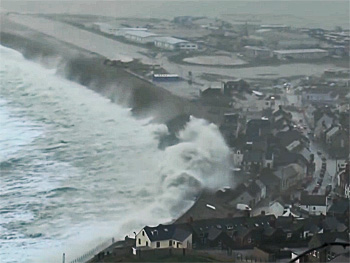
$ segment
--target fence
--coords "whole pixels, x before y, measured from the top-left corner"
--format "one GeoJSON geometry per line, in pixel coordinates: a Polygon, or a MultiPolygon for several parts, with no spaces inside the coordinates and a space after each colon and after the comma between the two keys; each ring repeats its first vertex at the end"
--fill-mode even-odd
{"type": "Polygon", "coordinates": [[[111,245],[112,245],[114,240],[113,239],[110,241],[106,241],[104,242],[92,249],[82,255],[78,257],[73,260],[69,261],[69,263],[82,263],[87,261],[91,259],[94,255],[103,250],[107,248],[111,245]]]}

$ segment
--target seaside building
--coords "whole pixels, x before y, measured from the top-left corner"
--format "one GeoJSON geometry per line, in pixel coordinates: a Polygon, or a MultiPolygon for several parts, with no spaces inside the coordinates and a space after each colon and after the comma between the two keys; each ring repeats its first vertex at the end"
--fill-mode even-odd
{"type": "Polygon", "coordinates": [[[327,211],[327,199],[325,195],[314,195],[302,194],[301,197],[300,204],[300,208],[305,211],[306,211],[311,215],[326,215],[327,211]]]}
{"type": "Polygon", "coordinates": [[[155,41],[156,37],[160,37],[157,34],[145,31],[138,31],[134,30],[132,31],[126,31],[124,35],[126,39],[130,40],[130,41],[144,44],[148,43],[152,43],[155,41]]]}
{"type": "Polygon", "coordinates": [[[156,227],[151,227],[147,226],[142,229],[136,236],[136,245],[133,249],[133,254],[135,255],[139,253],[138,251],[146,250],[163,249],[192,249],[192,233],[186,226],[182,225],[163,225],[161,224],[156,227]]]}
{"type": "Polygon", "coordinates": [[[311,59],[320,59],[325,57],[328,56],[328,51],[321,49],[293,49],[289,50],[277,50],[273,51],[274,56],[281,60],[290,59],[304,59],[302,60],[311,59]]]}
{"type": "Polygon", "coordinates": [[[154,43],[156,47],[163,49],[172,50],[196,50],[198,49],[198,45],[194,43],[192,43],[186,40],[170,37],[160,37],[156,39],[155,39],[154,43]]]}

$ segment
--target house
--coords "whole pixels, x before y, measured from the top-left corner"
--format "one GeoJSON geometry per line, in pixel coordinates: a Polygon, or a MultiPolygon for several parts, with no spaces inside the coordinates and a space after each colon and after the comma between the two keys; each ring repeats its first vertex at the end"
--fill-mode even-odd
{"type": "Polygon", "coordinates": [[[327,212],[327,214],[335,217],[341,220],[348,220],[350,215],[350,203],[349,199],[341,198],[337,199],[333,199],[332,205],[330,207],[327,212]]]}
{"type": "Polygon", "coordinates": [[[156,227],[151,227],[147,226],[142,229],[136,236],[136,246],[133,250],[133,253],[136,254],[138,250],[142,250],[172,248],[179,248],[192,249],[192,232],[184,225],[163,225],[161,224],[156,227]]]}
{"type": "Polygon", "coordinates": [[[300,208],[305,211],[306,211],[311,215],[326,215],[327,211],[327,200],[326,196],[322,195],[311,195],[303,193],[302,193],[300,201],[300,208]]]}
{"type": "Polygon", "coordinates": [[[279,144],[284,147],[289,151],[294,151],[292,150],[300,149],[309,144],[309,140],[302,134],[298,131],[293,129],[289,129],[288,131],[284,131],[278,132],[275,136],[278,140],[279,144]]]}
{"type": "Polygon", "coordinates": [[[282,230],[280,234],[279,240],[285,243],[287,242],[290,243],[302,242],[303,238],[303,229],[304,225],[302,221],[296,219],[292,216],[288,216],[290,217],[278,217],[276,220],[274,228],[282,230]],[[283,235],[281,234],[284,233],[283,235]]]}
{"type": "Polygon", "coordinates": [[[284,191],[289,189],[294,186],[295,186],[304,178],[305,174],[302,167],[298,164],[292,163],[287,166],[279,168],[275,173],[275,174],[280,180],[280,186],[279,184],[280,191],[284,191]]]}
{"type": "MultiPolygon", "coordinates": [[[[348,234],[344,233],[328,232],[324,233],[322,233],[314,235],[308,244],[309,249],[316,248],[321,246],[326,243],[334,242],[338,239],[345,240],[343,241],[348,242],[349,239],[348,234]]],[[[331,252],[333,247],[332,246],[328,246],[322,249],[314,250],[307,255],[306,256],[306,260],[302,262],[329,262],[332,258],[333,256],[331,252]]]]}
{"type": "Polygon", "coordinates": [[[348,228],[345,224],[339,221],[336,217],[328,216],[324,218],[322,222],[322,227],[324,230],[324,232],[345,232],[348,228]]]}
{"type": "Polygon", "coordinates": [[[327,130],[326,130],[325,134],[326,140],[326,146],[328,151],[332,157],[339,158],[343,158],[349,156],[349,135],[348,131],[347,131],[341,127],[337,126],[334,126],[327,130]]]}
{"type": "Polygon", "coordinates": [[[245,171],[257,172],[261,170],[263,168],[264,160],[264,154],[262,151],[254,150],[246,150],[243,155],[243,157],[242,166],[245,171]]]}
{"type": "Polygon", "coordinates": [[[197,248],[208,248],[213,247],[226,248],[230,248],[251,247],[262,242],[262,233],[264,226],[268,226],[273,223],[276,218],[272,215],[267,216],[263,215],[262,216],[250,217],[245,217],[223,218],[200,220],[192,222],[191,225],[193,233],[193,245],[197,248]]]}
{"type": "Polygon", "coordinates": [[[172,50],[196,50],[198,49],[198,45],[194,43],[189,42],[189,41],[172,37],[159,37],[154,40],[154,45],[159,48],[163,49],[172,50]]]}
{"type": "Polygon", "coordinates": [[[156,38],[160,36],[157,34],[145,31],[127,31],[124,33],[124,37],[129,40],[133,42],[144,44],[151,43],[153,43],[156,38]]]}
{"type": "Polygon", "coordinates": [[[230,146],[232,144],[235,139],[236,139],[243,128],[243,126],[242,119],[240,115],[236,113],[225,113],[223,117],[223,121],[220,127],[220,130],[223,136],[230,146]]]}
{"type": "Polygon", "coordinates": [[[337,184],[336,188],[337,192],[341,196],[347,199],[350,199],[350,174],[349,163],[347,163],[345,169],[340,171],[337,175],[337,184]]]}
{"type": "Polygon", "coordinates": [[[253,257],[255,258],[256,262],[276,262],[276,256],[274,251],[273,250],[266,247],[254,247],[253,252],[253,257]]]}
{"type": "Polygon", "coordinates": [[[292,49],[288,50],[277,50],[273,51],[273,55],[278,59],[280,60],[291,59],[298,59],[302,60],[313,59],[320,59],[325,57],[328,56],[328,52],[326,50],[320,49],[292,49]]]}
{"type": "Polygon", "coordinates": [[[262,119],[253,119],[249,120],[246,126],[246,134],[247,140],[248,142],[252,142],[260,139],[260,137],[263,137],[271,133],[271,124],[269,120],[264,118],[260,118],[262,119]]]}
{"type": "Polygon", "coordinates": [[[265,168],[266,169],[262,169],[260,173],[259,180],[261,180],[263,184],[267,187],[267,191],[268,195],[271,195],[273,193],[279,192],[281,181],[280,183],[280,178],[274,174],[274,173],[271,169],[265,168]]]}
{"type": "Polygon", "coordinates": [[[263,199],[266,197],[266,185],[262,182],[259,180],[257,180],[250,183],[242,184],[238,185],[233,191],[226,191],[225,194],[228,197],[223,198],[225,199],[227,204],[232,207],[236,207],[237,204],[244,204],[250,206],[248,207],[253,207],[263,199]]]}
{"type": "Polygon", "coordinates": [[[233,154],[232,153],[233,161],[233,165],[238,168],[241,167],[243,161],[243,157],[244,157],[243,151],[239,150],[241,149],[236,148],[232,150],[233,154]]]}
{"type": "Polygon", "coordinates": [[[332,126],[335,120],[334,116],[329,116],[331,115],[324,113],[326,114],[322,114],[322,115],[319,119],[315,120],[315,124],[314,135],[316,139],[322,139],[324,135],[324,132],[332,126]]]}

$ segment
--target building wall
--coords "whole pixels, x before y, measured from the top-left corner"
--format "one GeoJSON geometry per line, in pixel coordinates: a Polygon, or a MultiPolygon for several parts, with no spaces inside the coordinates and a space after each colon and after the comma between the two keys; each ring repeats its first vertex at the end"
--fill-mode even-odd
{"type": "Polygon", "coordinates": [[[239,150],[235,151],[233,154],[233,158],[234,166],[236,167],[240,167],[242,163],[243,159],[243,153],[239,150]]]}
{"type": "Polygon", "coordinates": [[[175,45],[170,44],[165,42],[155,40],[154,42],[155,46],[160,48],[169,50],[173,50],[175,49],[175,45]]]}
{"type": "Polygon", "coordinates": [[[196,50],[198,49],[198,45],[197,44],[186,42],[188,43],[181,43],[177,46],[182,50],[196,50]]]}
{"type": "Polygon", "coordinates": [[[143,229],[136,235],[136,247],[146,246],[146,242],[148,242],[148,246],[152,245],[151,244],[151,242],[146,233],[143,229]]]}
{"type": "Polygon", "coordinates": [[[142,44],[150,43],[154,42],[155,37],[142,37],[129,34],[125,34],[125,38],[126,38],[131,41],[139,43],[144,43],[142,44]]]}
{"type": "Polygon", "coordinates": [[[279,59],[291,58],[296,59],[319,59],[328,56],[328,53],[326,52],[311,52],[305,53],[302,52],[298,53],[289,53],[287,54],[275,53],[276,57],[279,59]]]}
{"type": "Polygon", "coordinates": [[[327,210],[327,206],[316,206],[310,205],[312,206],[301,205],[300,208],[304,210],[309,212],[310,215],[319,215],[321,214],[326,215],[327,210]]]}
{"type": "Polygon", "coordinates": [[[146,246],[146,242],[148,242],[148,247],[155,249],[170,248],[192,248],[192,234],[186,239],[182,242],[179,242],[175,240],[167,240],[157,241],[151,242],[147,235],[147,233],[142,229],[136,236],[136,248],[140,247],[144,247],[146,246]],[[160,242],[160,247],[157,247],[157,242],[160,242]],[[171,241],[171,245],[169,245],[169,241],[171,241]]]}

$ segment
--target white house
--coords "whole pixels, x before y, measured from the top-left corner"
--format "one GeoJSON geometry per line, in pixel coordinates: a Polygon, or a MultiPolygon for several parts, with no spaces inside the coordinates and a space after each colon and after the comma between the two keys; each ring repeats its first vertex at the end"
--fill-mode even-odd
{"type": "Polygon", "coordinates": [[[311,215],[322,215],[320,214],[326,215],[327,209],[327,199],[325,195],[314,195],[302,194],[301,197],[300,204],[300,208],[305,211],[306,211],[311,215]]]}
{"type": "Polygon", "coordinates": [[[194,50],[198,49],[198,45],[194,43],[190,43],[189,41],[181,39],[170,37],[157,37],[159,38],[155,39],[154,44],[156,47],[169,50],[174,50],[178,49],[185,50],[194,50]]]}
{"type": "Polygon", "coordinates": [[[163,225],[161,224],[156,227],[151,227],[147,226],[142,229],[136,236],[136,247],[133,248],[133,254],[137,255],[137,250],[163,249],[175,248],[179,248],[192,249],[192,232],[185,228],[178,225],[163,225]]]}
{"type": "Polygon", "coordinates": [[[145,31],[126,31],[124,35],[126,39],[130,40],[130,41],[144,44],[149,43],[153,43],[156,38],[156,37],[160,37],[157,34],[145,31]]]}
{"type": "Polygon", "coordinates": [[[243,153],[240,149],[234,149],[233,152],[233,163],[235,167],[240,167],[242,165],[243,159],[244,154],[243,153]]]}

